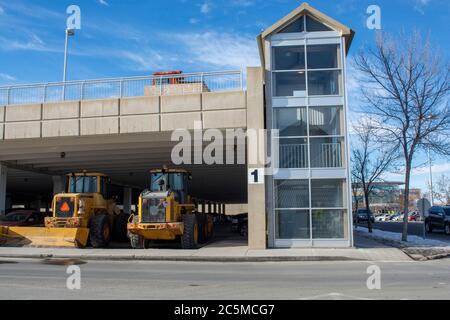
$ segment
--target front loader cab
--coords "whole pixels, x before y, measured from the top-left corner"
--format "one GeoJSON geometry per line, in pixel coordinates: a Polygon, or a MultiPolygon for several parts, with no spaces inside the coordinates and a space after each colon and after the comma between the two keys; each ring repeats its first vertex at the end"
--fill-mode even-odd
{"type": "Polygon", "coordinates": [[[160,192],[174,192],[175,201],[179,203],[183,204],[188,202],[189,182],[191,178],[191,174],[184,170],[178,169],[159,169],[151,171],[151,178],[150,191],[155,193],[160,192]]]}
{"type": "MultiPolygon", "coordinates": [[[[101,206],[107,198],[107,193],[109,178],[103,174],[97,173],[73,173],[67,175],[67,184],[64,193],[55,195],[54,200],[54,218],[65,219],[83,216],[90,205],[94,202],[99,203],[101,206]]],[[[48,218],[48,224],[52,224],[48,218]]]]}
{"type": "Polygon", "coordinates": [[[147,247],[148,242],[154,240],[180,240],[182,249],[196,249],[199,243],[205,243],[212,237],[214,228],[214,217],[212,213],[201,213],[197,212],[196,204],[189,193],[189,183],[192,178],[191,174],[187,171],[182,169],[169,169],[165,168],[159,169],[151,170],[150,185],[149,189],[142,192],[139,198],[139,215],[133,217],[133,219],[128,225],[129,237],[132,248],[143,248],[147,247]]]}
{"type": "Polygon", "coordinates": [[[101,193],[106,200],[108,193],[108,187],[110,183],[110,178],[103,174],[97,173],[80,173],[76,174],[68,174],[68,181],[67,192],[75,194],[94,193],[101,193]]]}

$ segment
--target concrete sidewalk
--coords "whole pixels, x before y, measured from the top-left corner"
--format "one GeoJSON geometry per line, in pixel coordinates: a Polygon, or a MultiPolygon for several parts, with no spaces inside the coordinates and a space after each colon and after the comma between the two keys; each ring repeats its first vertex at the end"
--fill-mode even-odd
{"type": "Polygon", "coordinates": [[[386,246],[367,239],[358,239],[356,248],[319,248],[285,249],[249,250],[247,246],[239,243],[223,241],[214,242],[197,250],[163,249],[156,248],[143,250],[121,249],[72,249],[50,248],[22,248],[0,247],[0,258],[34,258],[38,259],[49,258],[92,260],[143,260],[166,261],[202,261],[235,262],[294,261],[412,261],[409,257],[399,249],[386,246]]]}

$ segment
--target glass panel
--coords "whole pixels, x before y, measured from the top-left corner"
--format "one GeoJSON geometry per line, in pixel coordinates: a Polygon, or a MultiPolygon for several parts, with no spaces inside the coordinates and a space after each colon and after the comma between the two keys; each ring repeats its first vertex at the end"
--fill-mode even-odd
{"type": "Polygon", "coordinates": [[[345,239],[345,211],[341,210],[312,210],[312,233],[313,239],[345,239]]]}
{"type": "Polygon", "coordinates": [[[184,186],[183,185],[184,179],[184,175],[181,173],[172,173],[168,175],[170,176],[169,180],[169,186],[171,190],[182,191],[184,186]]]}
{"type": "Polygon", "coordinates": [[[306,31],[310,32],[323,31],[332,31],[332,29],[331,29],[325,25],[313,18],[309,16],[306,16],[306,31]]]}
{"type": "Polygon", "coordinates": [[[304,46],[288,46],[284,47],[274,47],[274,54],[275,58],[274,63],[275,63],[274,70],[296,70],[305,69],[305,50],[304,46]]]}
{"type": "Polygon", "coordinates": [[[311,192],[312,208],[339,208],[344,206],[344,181],[337,179],[317,179],[315,180],[311,180],[311,192]]]}
{"type": "Polygon", "coordinates": [[[70,178],[69,189],[69,193],[96,193],[97,191],[97,177],[87,176],[77,176],[76,178],[72,177],[70,178]]]}
{"type": "Polygon", "coordinates": [[[329,106],[324,106],[322,107],[310,107],[309,110],[310,135],[313,136],[340,135],[342,135],[341,126],[343,114],[342,107],[336,106],[331,107],[329,106]]]}
{"type": "Polygon", "coordinates": [[[307,136],[307,115],[306,108],[302,107],[298,108],[274,108],[274,129],[279,129],[279,136],[307,136]]]}
{"type": "Polygon", "coordinates": [[[343,138],[310,138],[311,160],[311,168],[334,168],[343,166],[343,138]]]}
{"type": "Polygon", "coordinates": [[[275,185],[275,200],[277,208],[309,208],[309,191],[308,180],[276,180],[275,185]]]}
{"type": "Polygon", "coordinates": [[[151,176],[151,186],[150,190],[153,192],[163,191],[167,190],[167,186],[168,180],[167,174],[159,173],[153,173],[151,176]]]}
{"type": "Polygon", "coordinates": [[[340,71],[334,70],[329,71],[308,71],[308,87],[310,96],[319,95],[340,95],[340,71]]]}
{"type": "Polygon", "coordinates": [[[280,210],[276,212],[276,239],[310,239],[310,225],[309,210],[280,210]]]}
{"type": "Polygon", "coordinates": [[[308,147],[306,138],[280,138],[279,141],[279,168],[308,168],[308,147]]]}
{"type": "Polygon", "coordinates": [[[274,73],[275,93],[273,94],[276,96],[287,96],[306,97],[306,85],[305,74],[304,70],[299,72],[282,72],[274,73]]]}
{"type": "Polygon", "coordinates": [[[340,48],[338,44],[328,44],[326,45],[313,45],[307,46],[308,64],[308,69],[318,69],[335,68],[339,68],[339,59],[340,61],[339,48],[340,48]]]}
{"type": "Polygon", "coordinates": [[[303,32],[304,30],[304,16],[302,16],[296,20],[292,23],[287,26],[280,31],[278,32],[281,33],[294,33],[303,32]]]}

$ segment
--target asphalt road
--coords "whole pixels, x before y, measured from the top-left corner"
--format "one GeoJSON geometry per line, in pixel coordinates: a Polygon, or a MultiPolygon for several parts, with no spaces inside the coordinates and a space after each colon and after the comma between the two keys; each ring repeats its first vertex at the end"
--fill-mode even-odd
{"type": "MultiPolygon", "coordinates": [[[[374,228],[386,231],[401,233],[403,229],[403,222],[376,222],[373,224],[373,228],[374,228]]],[[[422,237],[423,235],[423,222],[408,222],[408,235],[414,235],[422,237]]],[[[443,230],[433,230],[433,233],[429,234],[426,234],[426,238],[437,240],[450,242],[450,236],[446,235],[443,230]]],[[[367,223],[360,223],[359,225],[364,226],[362,227],[367,227],[367,223]]]]}
{"type": "Polygon", "coordinates": [[[372,264],[368,262],[278,262],[256,263],[158,262],[145,261],[121,262],[110,262],[92,261],[79,265],[81,272],[81,290],[68,290],[66,286],[67,276],[67,266],[59,264],[46,264],[38,260],[4,260],[0,261],[0,299],[201,299],[359,299],[450,299],[450,259],[437,260],[425,262],[404,262],[378,263],[381,270],[381,290],[369,290],[366,284],[368,276],[367,267],[372,264]]]}

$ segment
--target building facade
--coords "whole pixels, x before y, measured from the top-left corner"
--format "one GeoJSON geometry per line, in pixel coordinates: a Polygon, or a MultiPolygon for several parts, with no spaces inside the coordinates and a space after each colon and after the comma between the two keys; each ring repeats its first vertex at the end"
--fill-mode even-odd
{"type": "MultiPolygon", "coordinates": [[[[86,170],[105,173],[124,187],[124,203],[131,204],[129,186],[140,192],[146,187],[148,169],[171,163],[174,143],[171,137],[174,130],[215,129],[224,132],[229,129],[256,132],[274,129],[267,144],[258,142],[257,164],[247,159],[247,163],[229,165],[222,163],[206,164],[184,163],[183,168],[193,173],[191,189],[193,197],[223,204],[238,204],[238,210],[248,214],[248,245],[251,250],[281,247],[345,247],[353,245],[347,119],[347,103],[345,86],[346,56],[354,34],[352,30],[304,3],[257,37],[262,66],[247,68],[245,83],[242,71],[203,73],[109,79],[87,80],[58,83],[0,87],[0,215],[5,209],[7,192],[14,193],[12,205],[23,202],[16,190],[32,195],[37,202],[39,194],[51,198],[60,191],[63,174],[86,170]],[[265,164],[260,148],[267,149],[275,161],[267,168],[266,177],[262,174],[265,164]]],[[[247,155],[251,155],[255,145],[244,138],[242,143],[235,143],[236,150],[247,147],[247,155]]]]}
{"type": "Polygon", "coordinates": [[[258,38],[264,75],[266,110],[266,128],[273,129],[268,148],[277,162],[273,166],[279,168],[267,177],[266,188],[268,247],[346,247],[353,246],[351,210],[351,195],[349,183],[349,151],[347,121],[347,104],[345,84],[346,66],[346,56],[354,34],[352,30],[304,3],[288,15],[263,32],[258,38]]]}

